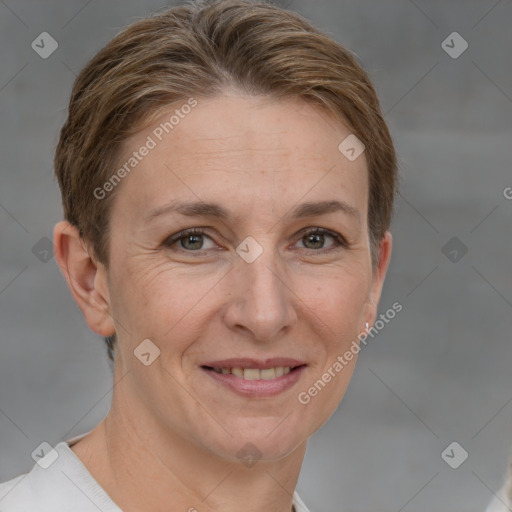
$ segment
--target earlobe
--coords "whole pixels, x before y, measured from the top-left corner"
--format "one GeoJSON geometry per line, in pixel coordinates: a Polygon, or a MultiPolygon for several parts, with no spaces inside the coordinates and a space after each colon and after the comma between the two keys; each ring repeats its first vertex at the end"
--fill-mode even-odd
{"type": "Polygon", "coordinates": [[[106,271],[103,265],[97,263],[91,258],[85,242],[80,235],[78,229],[65,220],[55,224],[54,233],[54,246],[55,258],[67,282],[75,301],[82,312],[89,326],[93,331],[101,336],[109,336],[115,333],[115,326],[111,314],[106,271]]]}

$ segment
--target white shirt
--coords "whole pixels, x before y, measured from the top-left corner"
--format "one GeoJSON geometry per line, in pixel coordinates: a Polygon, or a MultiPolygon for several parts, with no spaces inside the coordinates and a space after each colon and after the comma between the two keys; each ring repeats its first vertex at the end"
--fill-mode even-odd
{"type": "MultiPolygon", "coordinates": [[[[72,450],[69,447],[90,432],[88,432],[67,441],[57,444],[54,449],[44,450],[45,455],[37,462],[30,471],[0,484],[0,512],[123,512],[92,476],[72,450]]],[[[293,505],[296,512],[310,512],[295,491],[293,497],[293,505]]]]}

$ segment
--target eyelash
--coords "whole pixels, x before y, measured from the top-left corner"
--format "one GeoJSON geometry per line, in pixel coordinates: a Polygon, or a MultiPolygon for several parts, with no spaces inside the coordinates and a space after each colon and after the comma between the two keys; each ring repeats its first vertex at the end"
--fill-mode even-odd
{"type": "MultiPolygon", "coordinates": [[[[313,229],[305,230],[300,232],[299,240],[309,235],[328,235],[335,241],[334,245],[325,249],[312,249],[302,248],[300,249],[312,251],[318,253],[324,253],[343,248],[348,248],[349,245],[344,237],[335,232],[322,228],[315,228],[313,229]]],[[[181,240],[191,235],[205,236],[211,239],[205,232],[203,228],[191,228],[175,234],[167,238],[163,243],[164,246],[169,248],[181,240]]],[[[188,253],[194,253],[201,255],[210,249],[188,250],[181,247],[179,249],[188,253]]]]}

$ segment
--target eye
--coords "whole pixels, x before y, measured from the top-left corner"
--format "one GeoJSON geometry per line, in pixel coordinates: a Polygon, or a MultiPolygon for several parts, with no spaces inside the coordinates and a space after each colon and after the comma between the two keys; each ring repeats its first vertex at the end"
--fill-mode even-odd
{"type": "Polygon", "coordinates": [[[204,238],[208,238],[213,243],[210,237],[204,233],[204,230],[200,228],[192,228],[180,232],[170,237],[164,241],[164,244],[167,248],[173,246],[179,242],[180,248],[190,252],[205,250],[214,247],[204,247],[204,238]]]}
{"type": "MultiPolygon", "coordinates": [[[[194,252],[201,253],[207,250],[216,248],[217,246],[209,236],[207,236],[202,228],[191,228],[175,234],[167,238],[162,244],[169,249],[178,244],[177,250],[182,250],[186,252],[194,252]],[[211,245],[205,247],[205,239],[209,240],[211,245]]],[[[297,243],[302,242],[304,246],[298,249],[312,250],[314,252],[328,251],[343,247],[348,248],[348,244],[343,236],[335,232],[321,228],[316,228],[303,231],[299,235],[301,237],[297,243]],[[329,246],[324,247],[326,239],[330,239],[333,241],[329,246]]]]}
{"type": "Polygon", "coordinates": [[[349,247],[346,241],[340,234],[321,228],[316,228],[302,233],[302,238],[298,241],[308,245],[304,248],[306,249],[319,250],[317,249],[332,250],[341,247],[349,247]],[[326,237],[335,241],[327,247],[323,247],[326,237]]]}

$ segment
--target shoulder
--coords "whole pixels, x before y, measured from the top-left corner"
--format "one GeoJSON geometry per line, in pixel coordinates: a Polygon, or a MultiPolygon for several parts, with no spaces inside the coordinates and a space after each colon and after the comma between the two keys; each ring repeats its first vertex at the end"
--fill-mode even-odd
{"type": "Polygon", "coordinates": [[[23,485],[19,485],[29,476],[28,472],[27,474],[23,474],[0,484],[0,507],[2,512],[21,512],[26,509],[27,506],[33,506],[35,503],[34,496],[30,487],[25,484],[23,485]],[[20,495],[24,496],[22,501],[16,499],[20,495]]]}
{"type": "Polygon", "coordinates": [[[0,512],[25,512],[29,511],[46,512],[96,512],[100,510],[107,512],[122,512],[105,493],[65,442],[61,442],[37,462],[28,473],[20,475],[0,484],[0,512]]]}

